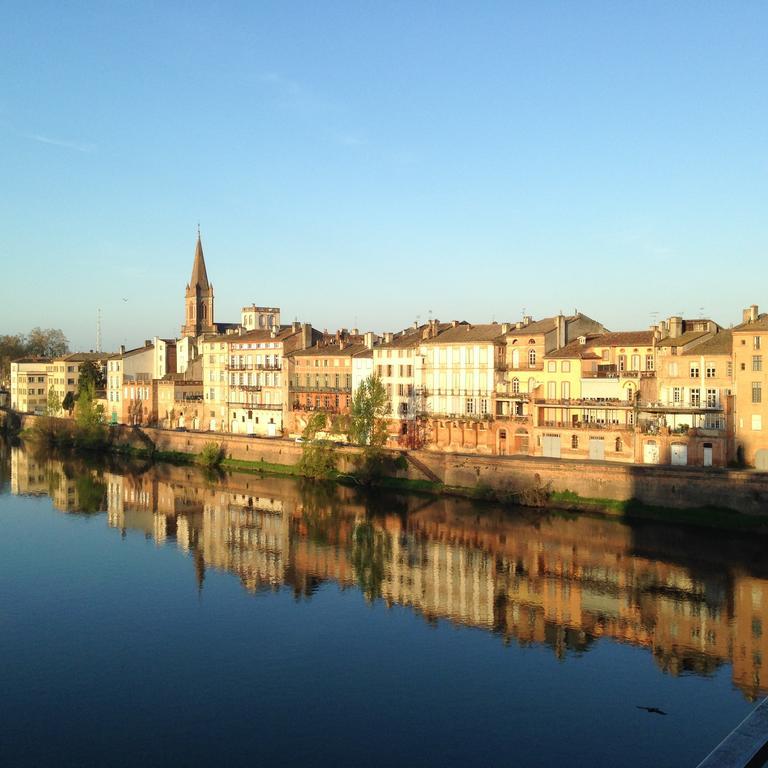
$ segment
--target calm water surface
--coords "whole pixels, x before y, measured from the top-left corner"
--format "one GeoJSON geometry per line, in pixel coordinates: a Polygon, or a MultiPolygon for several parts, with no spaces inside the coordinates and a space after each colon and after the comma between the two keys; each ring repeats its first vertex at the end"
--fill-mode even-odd
{"type": "Polygon", "coordinates": [[[750,709],[764,691],[762,660],[768,649],[768,569],[764,564],[765,540],[756,535],[710,534],[688,529],[561,516],[411,496],[373,495],[239,473],[215,479],[190,468],[94,465],[0,445],[0,765],[349,765],[694,766],[750,709]]]}

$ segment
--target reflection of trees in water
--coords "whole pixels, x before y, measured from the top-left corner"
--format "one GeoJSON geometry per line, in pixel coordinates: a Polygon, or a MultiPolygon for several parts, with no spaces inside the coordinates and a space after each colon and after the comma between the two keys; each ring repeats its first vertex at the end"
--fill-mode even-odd
{"type": "Polygon", "coordinates": [[[386,573],[386,566],[391,556],[391,543],[388,535],[383,531],[375,527],[371,521],[366,519],[356,524],[353,531],[351,561],[360,588],[367,600],[372,601],[382,595],[382,586],[386,573]]]}
{"type": "Polygon", "coordinates": [[[106,511],[107,499],[107,491],[106,484],[102,482],[91,474],[80,474],[75,481],[75,486],[78,502],[76,511],[86,514],[96,513],[106,511]]]}
{"type": "Polygon", "coordinates": [[[344,516],[342,512],[342,502],[339,496],[339,487],[331,482],[307,480],[301,480],[299,487],[302,514],[301,518],[304,528],[304,533],[310,541],[320,544],[340,543],[341,536],[340,531],[344,516]]]}

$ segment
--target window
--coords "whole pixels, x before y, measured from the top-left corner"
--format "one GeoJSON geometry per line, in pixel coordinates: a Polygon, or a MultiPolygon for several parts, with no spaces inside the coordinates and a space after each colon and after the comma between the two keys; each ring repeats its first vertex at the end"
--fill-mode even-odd
{"type": "Polygon", "coordinates": [[[536,350],[534,349],[529,349],[528,356],[528,363],[530,367],[532,367],[536,365],[536,350]]]}
{"type": "Polygon", "coordinates": [[[670,362],[668,365],[668,372],[670,377],[678,377],[678,366],[677,362],[670,362]]]}
{"type": "Polygon", "coordinates": [[[693,407],[700,407],[700,388],[690,388],[690,405],[693,407]]]}
{"type": "Polygon", "coordinates": [[[465,406],[466,410],[465,409],[466,414],[470,415],[474,413],[474,398],[467,398],[465,406]]]}
{"type": "Polygon", "coordinates": [[[762,386],[761,382],[752,382],[752,403],[762,403],[762,396],[761,394],[762,390],[762,386]]]}
{"type": "Polygon", "coordinates": [[[647,371],[653,371],[655,368],[655,363],[653,354],[647,354],[645,359],[646,361],[645,366],[647,371]]]}
{"type": "Polygon", "coordinates": [[[708,362],[706,365],[706,378],[716,378],[716,368],[714,362],[708,362]]]}
{"type": "Polygon", "coordinates": [[[728,361],[727,364],[727,378],[731,378],[733,374],[733,365],[732,361],[728,361]]]}
{"type": "Polygon", "coordinates": [[[512,393],[515,394],[519,394],[520,390],[520,382],[519,380],[516,376],[512,381],[512,393]]]}
{"type": "Polygon", "coordinates": [[[480,401],[480,410],[481,414],[488,414],[488,400],[484,398],[483,397],[480,401]]]}
{"type": "Polygon", "coordinates": [[[762,427],[762,418],[760,414],[754,414],[751,418],[751,422],[752,430],[757,431],[761,431],[762,427]]]}
{"type": "Polygon", "coordinates": [[[618,356],[618,369],[621,373],[622,372],[626,370],[626,355],[622,354],[618,356]]]}
{"type": "Polygon", "coordinates": [[[698,378],[700,373],[699,363],[690,363],[690,378],[698,378]]]}
{"type": "Polygon", "coordinates": [[[562,372],[566,373],[570,372],[571,368],[571,362],[569,361],[563,361],[561,367],[562,372]]]}
{"type": "Polygon", "coordinates": [[[757,350],[761,349],[761,337],[759,336],[754,336],[753,339],[753,349],[757,350]]]}
{"type": "Polygon", "coordinates": [[[557,371],[557,365],[555,361],[548,361],[547,366],[547,371],[553,373],[557,371]]]}
{"type": "Polygon", "coordinates": [[[561,396],[564,401],[570,399],[570,382],[566,381],[561,383],[561,396]]]}
{"type": "Polygon", "coordinates": [[[640,370],[640,355],[633,354],[631,358],[631,370],[636,371],[640,370]]]}
{"type": "Polygon", "coordinates": [[[673,390],[673,403],[678,404],[680,403],[682,399],[681,394],[681,388],[679,387],[674,387],[673,390]]]}
{"type": "Polygon", "coordinates": [[[717,389],[706,389],[706,407],[711,408],[717,407],[717,389]]]}
{"type": "Polygon", "coordinates": [[[571,448],[574,449],[578,449],[579,445],[579,439],[578,435],[573,434],[571,440],[571,448]]]}
{"type": "Polygon", "coordinates": [[[762,371],[762,355],[753,355],[752,358],[752,372],[758,372],[762,371]]]}
{"type": "Polygon", "coordinates": [[[555,400],[557,396],[556,388],[557,384],[554,380],[547,383],[547,399],[551,400],[555,400]]]}
{"type": "Polygon", "coordinates": [[[620,453],[623,449],[623,443],[621,437],[617,437],[615,441],[615,451],[620,453]]]}

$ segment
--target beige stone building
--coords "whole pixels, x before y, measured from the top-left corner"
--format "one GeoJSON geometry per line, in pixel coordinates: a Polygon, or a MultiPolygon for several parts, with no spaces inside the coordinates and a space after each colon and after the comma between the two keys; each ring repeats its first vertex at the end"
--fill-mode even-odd
{"type": "Polygon", "coordinates": [[[105,418],[110,424],[154,424],[158,417],[157,392],[152,380],[161,379],[167,374],[176,372],[176,341],[156,337],[152,340],[146,340],[144,346],[129,350],[122,347],[120,351],[106,360],[106,372],[107,381],[105,418]]]}
{"type": "Polygon", "coordinates": [[[272,436],[282,435],[284,428],[284,416],[288,403],[288,383],[283,364],[284,356],[291,352],[309,347],[321,337],[309,324],[295,323],[278,329],[247,331],[207,338],[202,342],[203,362],[203,413],[201,428],[216,431],[272,436]]]}
{"type": "Polygon", "coordinates": [[[29,413],[44,414],[47,407],[48,379],[48,369],[53,362],[45,358],[23,358],[11,363],[11,408],[22,413],[29,413]]]}
{"type": "MultiPolygon", "coordinates": [[[[107,362],[111,355],[100,352],[87,352],[83,353],[73,353],[53,360],[47,368],[48,372],[48,384],[49,392],[54,391],[60,403],[63,403],[68,393],[76,397],[81,366],[86,362],[92,362],[105,372],[107,366],[107,362]]],[[[54,415],[64,415],[63,409],[54,415]]],[[[97,396],[103,396],[104,392],[98,392],[97,396]]]]}
{"type": "Polygon", "coordinates": [[[197,380],[185,378],[184,374],[172,373],[153,381],[157,394],[157,421],[160,426],[171,429],[177,428],[194,429],[199,429],[203,413],[203,384],[202,379],[197,380]]]}
{"type": "Polygon", "coordinates": [[[768,366],[765,359],[768,354],[768,313],[760,314],[756,304],[743,311],[743,322],[733,328],[733,370],[735,445],[736,458],[763,471],[768,471],[768,366]]]}

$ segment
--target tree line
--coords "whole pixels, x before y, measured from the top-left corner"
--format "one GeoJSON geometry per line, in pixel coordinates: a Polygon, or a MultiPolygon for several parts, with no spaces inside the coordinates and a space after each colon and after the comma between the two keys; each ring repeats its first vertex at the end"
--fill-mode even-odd
{"type": "Polygon", "coordinates": [[[10,365],[12,361],[26,357],[38,357],[55,358],[69,353],[69,342],[61,329],[34,327],[26,334],[0,335],[0,381],[8,380],[10,376],[10,365]]]}

